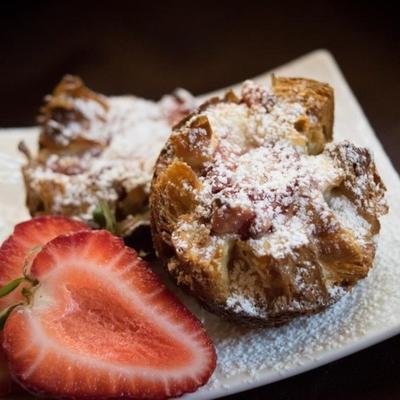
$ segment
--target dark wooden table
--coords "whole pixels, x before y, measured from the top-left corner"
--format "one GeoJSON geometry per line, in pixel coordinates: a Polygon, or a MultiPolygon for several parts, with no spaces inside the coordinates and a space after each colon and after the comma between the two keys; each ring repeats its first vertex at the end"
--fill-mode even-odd
{"type": "MultiPolygon", "coordinates": [[[[32,125],[42,98],[65,73],[79,74],[94,89],[109,94],[133,93],[155,99],[179,86],[185,87],[197,95],[256,75],[317,48],[327,48],[334,54],[396,168],[400,169],[400,78],[400,26],[396,9],[381,2],[380,6],[333,3],[327,4],[323,0],[291,3],[287,1],[263,2],[205,2],[169,2],[142,4],[113,2],[43,2],[3,1],[0,6],[0,127],[32,125]]],[[[400,399],[400,335],[361,352],[299,376],[228,398],[233,399],[342,399],[400,399]]]]}

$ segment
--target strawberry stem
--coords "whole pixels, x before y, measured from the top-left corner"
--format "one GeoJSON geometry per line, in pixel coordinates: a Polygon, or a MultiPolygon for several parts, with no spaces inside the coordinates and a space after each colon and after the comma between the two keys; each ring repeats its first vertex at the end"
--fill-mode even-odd
{"type": "Polygon", "coordinates": [[[104,200],[100,200],[97,206],[93,212],[93,219],[100,227],[104,228],[113,234],[117,234],[117,227],[116,218],[108,203],[104,200]]]}
{"type": "MultiPolygon", "coordinates": [[[[20,277],[11,281],[2,287],[0,289],[0,298],[6,296],[14,290],[23,282],[29,282],[32,286],[38,283],[37,281],[32,279],[27,276],[23,276],[25,277],[20,277]]],[[[24,302],[20,302],[11,305],[0,311],[0,332],[3,328],[6,320],[12,311],[16,306],[24,304],[24,302]]],[[[22,287],[21,293],[26,299],[29,303],[31,299],[33,294],[31,290],[33,288],[22,287]]]]}
{"type": "Polygon", "coordinates": [[[25,287],[23,288],[22,289],[21,294],[25,297],[28,302],[28,304],[31,300],[33,294],[31,290],[25,287]]]}
{"type": "Polygon", "coordinates": [[[25,277],[21,277],[11,281],[2,287],[0,289],[0,297],[3,297],[10,293],[14,290],[24,281],[25,281],[25,277]]]}

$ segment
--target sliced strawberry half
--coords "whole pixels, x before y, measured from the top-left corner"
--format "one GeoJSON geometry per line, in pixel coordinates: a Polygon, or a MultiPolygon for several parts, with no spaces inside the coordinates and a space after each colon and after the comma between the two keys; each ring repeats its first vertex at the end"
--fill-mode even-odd
{"type": "MultiPolygon", "coordinates": [[[[0,287],[15,279],[23,276],[24,266],[31,261],[35,254],[34,250],[39,246],[43,246],[48,242],[61,234],[72,233],[89,229],[85,224],[59,216],[45,216],[34,218],[15,226],[13,234],[4,242],[0,248],[0,287]]],[[[13,387],[6,363],[0,347],[0,396],[9,393],[13,387]]],[[[5,308],[22,300],[21,290],[15,290],[4,297],[0,298],[0,311],[5,308]]]]}
{"type": "Polygon", "coordinates": [[[212,343],[198,319],[169,291],[143,260],[138,257],[135,251],[124,246],[123,242],[106,231],[91,231],[58,237],[46,245],[36,256],[31,266],[30,275],[40,283],[34,288],[30,304],[15,308],[5,323],[3,346],[12,372],[21,385],[34,393],[65,398],[129,398],[152,399],[178,396],[193,391],[207,382],[216,365],[216,355],[212,343]]]}

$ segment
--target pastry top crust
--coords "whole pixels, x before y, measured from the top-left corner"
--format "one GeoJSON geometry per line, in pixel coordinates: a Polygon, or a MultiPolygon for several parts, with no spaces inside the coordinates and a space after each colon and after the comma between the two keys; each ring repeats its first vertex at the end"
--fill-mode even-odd
{"type": "Polygon", "coordinates": [[[160,256],[166,260],[168,269],[172,276],[211,309],[229,316],[263,324],[280,324],[297,315],[315,312],[332,303],[369,272],[375,252],[374,236],[380,231],[378,217],[388,211],[383,197],[385,188],[366,149],[356,147],[350,143],[325,144],[332,139],[333,101],[332,89],[327,85],[304,79],[275,78],[270,89],[245,81],[239,95],[229,91],[224,98],[208,101],[175,127],[157,162],[150,200],[153,241],[160,256]]]}
{"type": "Polygon", "coordinates": [[[92,218],[92,212],[101,199],[106,201],[116,213],[122,229],[121,234],[127,234],[139,223],[148,221],[148,198],[151,179],[155,162],[173,124],[187,114],[194,106],[194,100],[189,93],[181,89],[177,90],[174,95],[165,96],[158,102],[151,101],[132,96],[105,97],[88,89],[78,77],[66,76],[55,89],[52,95],[47,96],[38,119],[41,125],[38,154],[29,160],[23,169],[27,192],[27,205],[32,215],[45,214],[61,214],[87,221],[92,218]]]}
{"type": "Polygon", "coordinates": [[[42,154],[56,153],[77,155],[88,151],[99,152],[106,147],[111,137],[111,127],[106,126],[109,119],[110,106],[106,97],[94,92],[87,88],[79,77],[66,75],[56,87],[51,95],[45,96],[45,103],[40,109],[38,121],[42,128],[39,139],[39,148],[42,154]]]}
{"type": "Polygon", "coordinates": [[[298,122],[296,128],[299,130],[307,131],[309,138],[309,153],[315,154],[321,151],[324,143],[332,140],[333,136],[334,110],[334,96],[333,89],[327,84],[308,79],[280,77],[272,76],[272,85],[274,93],[279,97],[284,98],[287,102],[300,103],[305,110],[308,118],[308,124],[303,124],[298,122]]]}

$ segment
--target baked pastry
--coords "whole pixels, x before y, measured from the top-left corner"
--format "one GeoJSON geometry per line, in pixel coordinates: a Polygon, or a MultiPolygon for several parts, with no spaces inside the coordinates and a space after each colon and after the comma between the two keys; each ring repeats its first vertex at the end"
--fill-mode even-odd
{"type": "Polygon", "coordinates": [[[181,89],[172,95],[164,96],[158,103],[132,96],[106,97],[89,90],[78,77],[66,76],[55,89],[52,95],[47,96],[38,119],[41,126],[38,155],[32,156],[23,148],[28,157],[28,162],[23,168],[27,197],[27,205],[32,216],[44,214],[59,214],[90,222],[95,208],[100,201],[106,201],[116,215],[120,234],[127,235],[139,225],[148,223],[148,195],[155,162],[173,124],[187,114],[194,106],[194,99],[189,93],[181,89]]]}
{"type": "Polygon", "coordinates": [[[374,259],[376,244],[374,238],[380,228],[378,217],[388,212],[384,197],[385,189],[369,152],[348,142],[328,143],[332,138],[333,112],[333,91],[328,85],[307,79],[274,78],[270,88],[249,81],[243,84],[239,96],[230,90],[223,98],[215,98],[206,102],[175,127],[157,162],[150,196],[151,224],[155,248],[174,280],[197,298],[209,310],[235,320],[264,325],[280,325],[297,316],[318,312],[336,301],[368,273],[374,259]]]}

